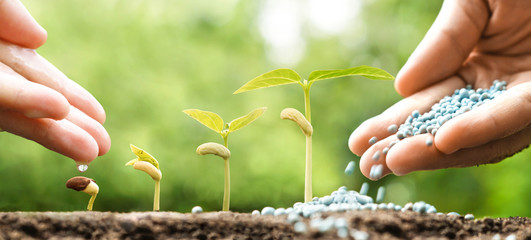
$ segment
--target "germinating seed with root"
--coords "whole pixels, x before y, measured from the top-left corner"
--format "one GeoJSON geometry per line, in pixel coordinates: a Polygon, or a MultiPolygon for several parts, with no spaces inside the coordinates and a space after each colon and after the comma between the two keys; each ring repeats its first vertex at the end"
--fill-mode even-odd
{"type": "Polygon", "coordinates": [[[92,179],[81,176],[77,176],[70,179],[66,182],[66,187],[77,191],[81,191],[86,193],[90,195],[91,197],[87,206],[87,211],[92,211],[93,205],[97,195],[99,191],[99,188],[95,181],[92,179]]]}

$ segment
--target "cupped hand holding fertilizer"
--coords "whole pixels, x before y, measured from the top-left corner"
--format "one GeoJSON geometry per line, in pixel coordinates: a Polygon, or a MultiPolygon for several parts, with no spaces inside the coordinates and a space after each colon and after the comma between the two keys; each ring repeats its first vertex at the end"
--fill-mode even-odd
{"type": "Polygon", "coordinates": [[[454,167],[465,167],[498,162],[526,148],[531,142],[531,2],[524,0],[498,1],[468,1],[446,0],[436,21],[396,78],[395,87],[405,98],[392,106],[381,114],[366,121],[353,132],[349,140],[349,146],[352,152],[361,157],[360,168],[364,175],[374,180],[391,173],[401,175],[420,170],[430,170],[454,167]]]}
{"type": "Polygon", "coordinates": [[[106,153],[110,147],[110,137],[102,125],[105,120],[105,113],[102,107],[91,94],[69,78],[33,50],[46,42],[47,33],[31,16],[21,3],[17,0],[5,0],[0,2],[0,129],[34,141],[52,150],[69,157],[81,164],[87,164],[98,156],[106,153]]]}

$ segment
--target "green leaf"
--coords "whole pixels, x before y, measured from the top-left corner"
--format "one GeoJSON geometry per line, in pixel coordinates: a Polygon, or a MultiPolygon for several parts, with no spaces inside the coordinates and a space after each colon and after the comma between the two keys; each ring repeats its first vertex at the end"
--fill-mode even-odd
{"type": "Polygon", "coordinates": [[[145,161],[150,163],[158,169],[159,169],[159,164],[157,160],[151,155],[142,149],[141,149],[137,147],[132,144],[130,144],[130,147],[132,151],[138,158],[132,160],[125,164],[128,165],[133,165],[136,161],[134,160],[141,161],[145,161]]]}
{"type": "Polygon", "coordinates": [[[246,115],[233,120],[229,123],[229,133],[237,130],[244,127],[249,124],[255,120],[263,114],[267,108],[265,107],[261,107],[263,108],[258,108],[252,111],[246,115]]]}
{"type": "Polygon", "coordinates": [[[289,84],[300,83],[301,77],[294,71],[290,69],[277,69],[259,76],[251,80],[238,89],[232,94],[236,94],[248,91],[257,89],[270,87],[275,86],[289,84]]]}
{"type": "Polygon", "coordinates": [[[341,77],[348,76],[352,76],[356,75],[363,76],[370,79],[394,80],[394,78],[392,75],[381,69],[373,67],[362,65],[364,66],[360,66],[347,69],[337,70],[319,70],[311,72],[309,78],[309,82],[328,79],[341,77]]]}
{"type": "Polygon", "coordinates": [[[184,113],[196,120],[205,126],[221,134],[221,130],[222,131],[224,126],[222,118],[218,115],[217,114],[212,112],[204,111],[197,109],[186,109],[188,110],[183,110],[184,113]]]}

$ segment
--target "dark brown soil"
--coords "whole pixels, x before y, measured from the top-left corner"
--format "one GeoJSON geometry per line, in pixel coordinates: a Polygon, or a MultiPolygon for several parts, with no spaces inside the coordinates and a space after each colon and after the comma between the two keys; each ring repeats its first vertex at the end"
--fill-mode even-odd
{"type": "MultiPolygon", "coordinates": [[[[184,214],[172,212],[142,212],[128,213],[94,212],[9,212],[0,214],[0,239],[338,239],[335,229],[322,234],[311,227],[307,233],[295,233],[292,225],[286,222],[286,216],[279,217],[267,216],[254,216],[245,213],[219,212],[196,214],[184,214]]],[[[373,211],[366,210],[341,213],[323,214],[323,217],[332,216],[347,218],[349,225],[349,229],[355,229],[367,232],[371,239],[492,239],[495,234],[499,234],[502,240],[513,233],[517,239],[531,240],[531,219],[522,217],[500,218],[486,218],[474,220],[466,220],[462,217],[430,214],[419,214],[415,212],[373,211]]],[[[309,219],[305,219],[308,225],[309,219]]]]}

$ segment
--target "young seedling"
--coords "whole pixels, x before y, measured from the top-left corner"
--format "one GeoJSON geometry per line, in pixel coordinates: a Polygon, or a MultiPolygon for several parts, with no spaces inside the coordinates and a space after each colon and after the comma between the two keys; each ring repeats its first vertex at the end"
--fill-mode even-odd
{"type": "Polygon", "coordinates": [[[160,181],[162,177],[162,174],[160,170],[158,161],[155,158],[145,151],[137,147],[132,144],[130,144],[131,151],[138,157],[130,161],[125,164],[127,166],[132,165],[134,169],[140,170],[145,172],[152,177],[155,182],[154,202],[153,207],[153,211],[160,211],[160,181]]]}
{"type": "Polygon", "coordinates": [[[82,191],[90,195],[91,195],[87,208],[88,211],[92,211],[93,205],[97,195],[99,191],[99,188],[95,181],[92,179],[80,176],[77,176],[70,179],[66,182],[66,187],[77,191],[82,191]]]}
{"type": "Polygon", "coordinates": [[[230,203],[230,163],[229,165],[230,152],[228,148],[228,138],[229,134],[244,127],[252,122],[262,115],[267,108],[263,107],[261,108],[257,108],[246,115],[235,119],[230,122],[225,124],[222,118],[215,113],[196,109],[189,109],[182,111],[186,114],[202,124],[220,134],[223,139],[224,145],[216,143],[206,143],[199,146],[196,151],[199,155],[214,154],[224,159],[224,170],[225,174],[224,185],[224,194],[222,211],[229,211],[230,203]]]}
{"type": "Polygon", "coordinates": [[[248,82],[233,93],[236,94],[248,91],[275,86],[291,84],[299,84],[302,88],[304,93],[305,113],[305,121],[301,119],[302,113],[292,108],[286,109],[281,113],[281,118],[295,121],[301,128],[306,137],[306,157],[305,180],[305,188],[304,201],[308,202],[312,200],[312,135],[313,129],[311,125],[310,89],[310,87],[317,81],[342,77],[359,75],[371,79],[393,80],[395,78],[385,71],[374,67],[366,66],[353,67],[353,68],[337,70],[318,70],[310,73],[308,80],[302,79],[298,73],[290,69],[278,69],[261,75],[248,82]]]}

